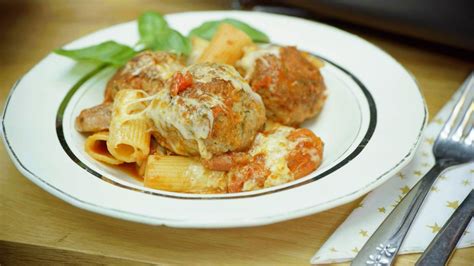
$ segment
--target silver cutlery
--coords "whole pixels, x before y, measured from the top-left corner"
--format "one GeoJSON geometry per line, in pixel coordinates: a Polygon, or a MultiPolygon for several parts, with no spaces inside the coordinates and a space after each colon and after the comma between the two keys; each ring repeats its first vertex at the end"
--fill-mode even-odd
{"type": "Polygon", "coordinates": [[[469,162],[474,160],[474,139],[473,118],[474,104],[473,100],[474,94],[474,72],[472,72],[463,84],[461,88],[461,94],[450,116],[444,125],[435,142],[433,148],[433,152],[435,159],[435,164],[410,191],[394,209],[374,233],[353,260],[351,265],[392,265],[400,247],[423,201],[432,185],[438,176],[449,167],[469,162]]]}
{"type": "Polygon", "coordinates": [[[471,190],[470,194],[466,198],[456,210],[436,236],[416,263],[417,266],[446,265],[452,253],[458,242],[472,218],[474,214],[474,190],[471,190]]]}

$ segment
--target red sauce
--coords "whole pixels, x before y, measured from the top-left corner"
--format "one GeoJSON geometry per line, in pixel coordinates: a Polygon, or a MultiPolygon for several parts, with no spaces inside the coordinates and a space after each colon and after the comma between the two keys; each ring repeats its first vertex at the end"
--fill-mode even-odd
{"type": "Polygon", "coordinates": [[[113,167],[118,169],[126,173],[130,176],[139,181],[142,182],[144,181],[143,177],[140,176],[138,172],[138,167],[136,163],[125,163],[118,165],[114,165],[113,167]]]}
{"type": "Polygon", "coordinates": [[[104,140],[99,140],[95,141],[93,146],[91,147],[93,151],[94,152],[105,156],[109,156],[112,157],[107,148],[106,141],[104,140]]]}
{"type": "MultiPolygon", "coordinates": [[[[110,166],[126,173],[130,176],[137,180],[141,182],[143,182],[144,178],[139,175],[138,166],[136,163],[122,163],[124,164],[116,165],[110,165],[110,166]]],[[[92,150],[96,153],[106,156],[113,157],[110,153],[107,148],[106,142],[107,141],[104,140],[100,141],[95,141],[94,146],[93,144],[92,150]]]]}

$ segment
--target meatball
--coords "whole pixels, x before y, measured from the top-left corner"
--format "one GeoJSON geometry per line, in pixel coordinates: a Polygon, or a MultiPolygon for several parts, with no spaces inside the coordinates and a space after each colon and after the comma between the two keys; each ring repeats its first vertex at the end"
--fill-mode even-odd
{"type": "Polygon", "coordinates": [[[167,79],[171,78],[174,73],[184,68],[184,59],[174,54],[165,52],[158,52],[146,51],[137,55],[128,62],[127,64],[117,71],[115,75],[108,82],[105,93],[105,101],[113,101],[114,98],[117,91],[124,89],[142,89],[150,95],[154,94],[163,88],[167,79]]]}
{"type": "Polygon", "coordinates": [[[105,130],[108,130],[110,124],[112,112],[112,104],[109,102],[108,102],[89,108],[83,109],[76,119],[75,123],[75,127],[77,131],[82,132],[97,132],[105,130]]]}
{"type": "Polygon", "coordinates": [[[265,123],[265,108],[260,96],[254,92],[235,69],[229,65],[204,63],[192,65],[177,73],[172,77],[167,87],[156,94],[148,109],[148,115],[153,121],[156,129],[154,135],[162,146],[177,154],[189,156],[200,156],[207,159],[215,155],[231,151],[239,151],[247,149],[253,141],[257,133],[265,123]]]}
{"type": "Polygon", "coordinates": [[[243,71],[253,90],[257,92],[263,99],[266,109],[266,114],[268,119],[287,125],[294,126],[298,125],[305,120],[318,114],[322,107],[326,98],[325,90],[326,90],[323,78],[318,68],[308,55],[299,51],[294,47],[287,47],[270,46],[247,52],[237,65],[243,71]]]}

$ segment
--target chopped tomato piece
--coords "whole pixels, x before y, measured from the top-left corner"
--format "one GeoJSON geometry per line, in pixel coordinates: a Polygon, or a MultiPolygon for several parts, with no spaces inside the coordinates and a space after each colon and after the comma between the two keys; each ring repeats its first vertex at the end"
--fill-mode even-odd
{"type": "Polygon", "coordinates": [[[180,92],[184,91],[189,88],[193,85],[193,79],[192,75],[188,72],[187,71],[184,75],[180,72],[178,72],[174,74],[173,79],[171,85],[171,95],[174,96],[178,95],[180,92]]]}
{"type": "Polygon", "coordinates": [[[290,153],[287,159],[287,165],[290,170],[293,174],[295,179],[301,178],[301,177],[305,176],[315,170],[318,166],[317,162],[312,161],[311,156],[308,154],[302,152],[302,151],[295,150],[291,152],[290,153]]]}
{"type": "Polygon", "coordinates": [[[319,137],[314,134],[311,130],[304,128],[299,128],[290,133],[288,137],[286,138],[291,141],[295,141],[299,139],[308,139],[297,144],[299,148],[316,148],[320,157],[322,154],[323,147],[323,143],[319,137]]]}
{"type": "Polygon", "coordinates": [[[323,143],[320,138],[315,135],[311,130],[304,128],[299,128],[290,133],[287,138],[291,141],[297,142],[295,149],[290,152],[287,157],[287,165],[290,170],[294,175],[295,179],[302,177],[310,173],[316,169],[319,165],[321,161],[323,148],[323,143]],[[314,158],[309,153],[313,153],[315,152],[318,157],[314,158]]]}

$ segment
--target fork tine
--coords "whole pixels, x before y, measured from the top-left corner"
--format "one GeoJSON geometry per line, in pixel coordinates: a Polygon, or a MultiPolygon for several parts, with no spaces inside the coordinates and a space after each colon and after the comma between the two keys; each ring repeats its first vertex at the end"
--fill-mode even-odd
{"type": "Polygon", "coordinates": [[[467,112],[468,107],[472,101],[474,88],[474,72],[472,72],[463,84],[461,94],[451,114],[442,129],[440,133],[439,137],[445,139],[449,137],[459,125],[461,123],[458,116],[463,115],[467,112]]]}
{"type": "Polygon", "coordinates": [[[471,127],[472,129],[472,114],[474,110],[474,103],[471,99],[470,104],[468,104],[464,114],[463,114],[462,118],[458,124],[457,127],[454,132],[453,137],[452,135],[453,140],[457,141],[461,140],[461,139],[464,134],[464,132],[467,132],[471,127]]]}
{"type": "Polygon", "coordinates": [[[474,129],[472,126],[465,140],[464,141],[465,145],[471,146],[472,144],[473,146],[474,138],[474,129]]]}

